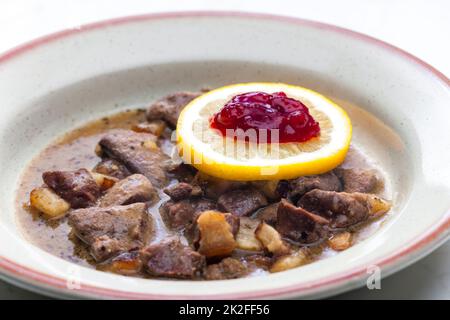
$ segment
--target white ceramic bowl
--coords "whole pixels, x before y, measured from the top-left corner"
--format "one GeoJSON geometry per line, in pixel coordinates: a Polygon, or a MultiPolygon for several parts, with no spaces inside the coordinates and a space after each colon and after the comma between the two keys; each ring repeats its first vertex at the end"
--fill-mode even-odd
{"type": "Polygon", "coordinates": [[[380,266],[382,276],[388,275],[424,256],[448,238],[450,225],[450,136],[449,79],[414,57],[383,42],[337,27],[292,18],[238,13],[174,13],[138,16],[97,23],[47,36],[13,50],[0,57],[0,158],[2,177],[0,187],[0,269],[2,278],[29,289],[60,297],[147,298],[231,298],[322,297],[363,285],[366,280],[368,267],[380,266]],[[340,101],[344,101],[354,124],[354,144],[364,150],[388,176],[389,194],[394,203],[394,208],[384,224],[366,240],[335,256],[300,268],[268,276],[215,282],[148,280],[125,277],[75,266],[30,244],[16,222],[14,209],[15,191],[22,170],[29,160],[56,137],[88,120],[131,106],[142,106],[168,92],[247,81],[280,81],[309,87],[340,101]]]}

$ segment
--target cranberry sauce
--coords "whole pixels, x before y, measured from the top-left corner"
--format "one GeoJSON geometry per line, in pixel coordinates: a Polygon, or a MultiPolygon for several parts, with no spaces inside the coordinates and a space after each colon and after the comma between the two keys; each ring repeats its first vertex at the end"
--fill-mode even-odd
{"type": "Polygon", "coordinates": [[[319,135],[320,131],[319,123],[311,116],[307,107],[299,101],[288,97],[284,92],[279,92],[271,94],[260,92],[250,92],[241,94],[235,96],[220,109],[210,120],[210,126],[215,129],[218,129],[225,137],[227,128],[234,130],[241,129],[245,131],[251,129],[255,129],[258,142],[278,142],[282,143],[293,142],[304,142],[319,135]],[[275,134],[272,140],[271,129],[279,129],[278,141],[271,141],[277,138],[275,134]],[[267,134],[260,137],[260,131],[257,129],[266,129],[267,134]]]}

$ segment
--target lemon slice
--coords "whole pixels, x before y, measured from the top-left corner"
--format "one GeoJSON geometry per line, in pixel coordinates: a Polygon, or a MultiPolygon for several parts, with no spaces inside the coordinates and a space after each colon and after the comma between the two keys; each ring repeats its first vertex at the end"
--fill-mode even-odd
{"type": "Polygon", "coordinates": [[[305,175],[319,174],[329,171],[342,163],[347,153],[351,141],[352,129],[351,122],[346,112],[333,102],[316,92],[302,87],[279,83],[246,83],[232,85],[219,88],[206,93],[191,101],[181,112],[177,125],[177,147],[181,156],[185,162],[192,165],[202,172],[222,179],[246,181],[255,180],[267,180],[290,179],[305,175]],[[225,136],[210,127],[210,119],[217,112],[233,97],[239,94],[256,91],[271,93],[283,91],[289,97],[300,101],[308,107],[310,113],[320,126],[320,135],[305,142],[273,143],[259,143],[233,139],[225,136]]]}

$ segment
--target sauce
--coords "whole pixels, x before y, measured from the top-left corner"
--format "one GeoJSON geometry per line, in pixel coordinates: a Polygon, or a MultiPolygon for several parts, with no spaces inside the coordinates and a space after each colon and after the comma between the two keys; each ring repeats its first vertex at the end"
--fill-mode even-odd
{"type": "MultiPolygon", "coordinates": [[[[35,158],[31,162],[24,172],[17,193],[17,218],[27,240],[46,251],[65,260],[89,267],[103,270],[105,266],[95,263],[84,244],[73,234],[66,218],[52,219],[48,220],[41,217],[39,212],[29,206],[28,202],[30,191],[42,185],[42,172],[52,170],[76,170],[80,168],[92,169],[101,160],[94,151],[97,144],[103,135],[117,128],[130,129],[139,122],[145,121],[145,113],[141,110],[130,110],[89,123],[82,127],[68,133],[46,148],[35,158]]],[[[149,208],[148,212],[154,219],[155,233],[148,243],[156,243],[169,236],[179,236],[183,242],[188,243],[181,233],[169,230],[165,226],[159,213],[159,206],[170,198],[159,189],[160,201],[149,208]]],[[[351,146],[346,159],[342,166],[348,168],[372,168],[370,162],[363,154],[351,146]]],[[[377,229],[384,218],[367,222],[354,228],[354,243],[365,239],[377,229]]],[[[311,253],[311,262],[331,256],[337,253],[323,244],[310,247],[311,253]]],[[[160,145],[163,151],[170,155],[174,146],[170,140],[170,132],[166,132],[160,140],[160,145]]],[[[249,276],[259,276],[269,273],[261,269],[257,269],[249,276]]],[[[246,254],[241,252],[237,252],[232,255],[238,257],[246,254]]],[[[378,190],[381,195],[383,190],[378,190]]],[[[171,184],[177,182],[172,180],[171,184]]]]}
{"type": "MultiPolygon", "coordinates": [[[[80,168],[92,169],[101,159],[94,152],[96,146],[102,136],[112,130],[120,128],[129,130],[134,125],[145,120],[145,113],[140,110],[131,110],[95,121],[68,133],[46,148],[35,158],[31,162],[23,174],[17,195],[17,216],[26,239],[46,251],[66,260],[85,266],[95,267],[94,261],[83,243],[75,237],[65,217],[58,219],[46,219],[36,210],[29,206],[28,201],[31,190],[42,185],[42,172],[56,170],[76,170],[80,168]]],[[[168,200],[168,196],[161,192],[159,193],[161,200],[149,209],[149,214],[153,215],[155,226],[155,234],[151,242],[157,242],[173,232],[166,229],[160,217],[158,210],[161,203],[168,200]]]]}
{"type": "Polygon", "coordinates": [[[211,128],[218,129],[223,136],[231,135],[235,136],[234,132],[239,129],[246,131],[249,130],[255,130],[258,143],[275,143],[304,142],[318,136],[320,132],[319,124],[311,115],[307,107],[300,101],[287,97],[285,93],[281,92],[270,94],[262,92],[250,92],[237,95],[224,105],[212,118],[210,122],[211,128]],[[274,135],[272,130],[278,130],[278,136],[274,135]],[[260,130],[270,131],[263,135],[260,130]],[[227,134],[227,129],[232,131],[227,134]]]}

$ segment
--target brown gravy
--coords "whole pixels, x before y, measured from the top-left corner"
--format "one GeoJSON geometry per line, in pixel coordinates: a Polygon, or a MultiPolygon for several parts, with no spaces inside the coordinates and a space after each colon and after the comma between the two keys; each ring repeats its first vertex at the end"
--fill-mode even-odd
{"type": "MultiPolygon", "coordinates": [[[[49,146],[33,159],[24,172],[17,193],[17,218],[26,238],[32,243],[46,251],[61,258],[84,266],[102,269],[101,265],[96,265],[83,244],[72,234],[66,218],[45,220],[41,218],[39,212],[29,206],[28,202],[30,191],[42,185],[42,172],[52,170],[76,170],[80,168],[93,168],[101,159],[93,152],[101,136],[110,130],[118,128],[130,129],[132,125],[145,120],[145,112],[141,110],[129,110],[124,112],[95,121],[68,133],[49,146]]],[[[158,209],[169,197],[160,191],[160,201],[150,208],[149,213],[154,217],[156,233],[150,242],[157,242],[174,232],[167,229],[161,219],[158,209]]],[[[355,148],[351,147],[343,167],[372,168],[371,164],[367,157],[355,148]]],[[[370,221],[358,226],[354,236],[355,242],[361,241],[376,230],[385,218],[381,218],[375,221],[370,221]]],[[[322,259],[338,253],[326,246],[319,246],[313,250],[312,260],[322,259]]],[[[264,270],[257,270],[253,275],[266,274],[264,270]]],[[[165,149],[169,153],[168,143],[165,149]]]]}

